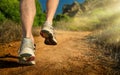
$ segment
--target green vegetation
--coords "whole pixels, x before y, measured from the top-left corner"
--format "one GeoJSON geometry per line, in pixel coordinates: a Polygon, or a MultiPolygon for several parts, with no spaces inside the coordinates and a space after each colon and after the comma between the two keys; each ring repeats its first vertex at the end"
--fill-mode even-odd
{"type": "MultiPolygon", "coordinates": [[[[19,9],[20,11],[19,6],[20,0],[11,0],[13,1],[7,0],[0,0],[0,22],[2,22],[6,20],[10,20],[19,24],[20,24],[20,14],[19,9]]],[[[34,26],[39,26],[43,23],[45,19],[45,15],[42,11],[42,9],[38,0],[36,0],[36,9],[37,11],[36,16],[34,22],[34,26]]]]}
{"type": "Polygon", "coordinates": [[[20,22],[20,18],[19,9],[19,1],[17,0],[11,0],[13,1],[7,0],[0,0],[0,11],[3,16],[0,17],[0,19],[5,19],[3,18],[8,19],[15,21],[16,22],[20,22]]]}
{"type": "Polygon", "coordinates": [[[0,12],[0,22],[3,22],[5,19],[5,15],[4,17],[3,13],[0,12]]]}

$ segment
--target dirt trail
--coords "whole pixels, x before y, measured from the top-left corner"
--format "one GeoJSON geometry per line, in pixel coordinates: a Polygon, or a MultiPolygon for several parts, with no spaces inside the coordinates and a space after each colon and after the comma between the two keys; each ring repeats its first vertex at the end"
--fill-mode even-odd
{"type": "Polygon", "coordinates": [[[105,65],[108,63],[104,61],[106,60],[105,59],[100,52],[91,47],[87,40],[86,41],[86,36],[87,36],[91,33],[89,32],[80,32],[62,31],[57,31],[56,36],[58,41],[58,45],[56,46],[48,46],[43,43],[44,41],[45,40],[41,37],[35,37],[36,45],[37,43],[36,54],[36,65],[32,66],[28,66],[20,65],[18,62],[17,54],[17,50],[19,47],[20,42],[15,42],[11,43],[8,45],[1,46],[0,49],[1,53],[0,54],[0,75],[105,75],[107,71],[105,65]]]}

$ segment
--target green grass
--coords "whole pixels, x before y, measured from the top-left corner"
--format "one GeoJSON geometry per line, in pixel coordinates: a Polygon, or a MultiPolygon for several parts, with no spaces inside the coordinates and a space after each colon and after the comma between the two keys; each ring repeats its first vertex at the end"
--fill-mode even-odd
{"type": "Polygon", "coordinates": [[[95,26],[95,24],[96,26],[99,21],[95,19],[91,19],[93,20],[89,19],[89,17],[83,16],[85,17],[82,17],[78,18],[80,17],[75,17],[71,18],[67,21],[62,20],[60,21],[55,23],[55,27],[58,29],[66,30],[75,31],[90,31],[94,29],[95,26]]]}

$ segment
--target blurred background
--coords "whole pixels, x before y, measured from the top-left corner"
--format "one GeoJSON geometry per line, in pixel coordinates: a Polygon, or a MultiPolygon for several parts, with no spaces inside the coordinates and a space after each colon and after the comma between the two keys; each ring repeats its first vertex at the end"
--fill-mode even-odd
{"type": "MultiPolygon", "coordinates": [[[[75,1],[80,2],[78,3],[82,3],[86,0],[60,0],[57,11],[56,10],[56,14],[58,14],[62,13],[62,7],[66,4],[71,4],[75,1]]],[[[46,9],[46,1],[48,0],[39,0],[42,7],[42,10],[45,11],[46,9]]]]}

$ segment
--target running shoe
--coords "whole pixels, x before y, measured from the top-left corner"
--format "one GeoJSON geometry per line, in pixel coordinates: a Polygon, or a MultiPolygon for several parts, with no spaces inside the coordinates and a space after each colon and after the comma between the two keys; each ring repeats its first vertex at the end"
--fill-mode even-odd
{"type": "Polygon", "coordinates": [[[19,63],[21,64],[30,65],[34,65],[35,63],[35,53],[34,55],[35,51],[35,47],[34,44],[33,44],[31,39],[27,38],[23,38],[22,43],[21,41],[21,45],[19,51],[19,63]]]}
{"type": "Polygon", "coordinates": [[[45,43],[47,45],[57,45],[57,41],[55,37],[54,29],[50,23],[46,21],[43,26],[41,30],[40,35],[44,38],[45,38],[44,44],[45,43]]]}

